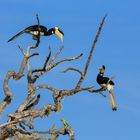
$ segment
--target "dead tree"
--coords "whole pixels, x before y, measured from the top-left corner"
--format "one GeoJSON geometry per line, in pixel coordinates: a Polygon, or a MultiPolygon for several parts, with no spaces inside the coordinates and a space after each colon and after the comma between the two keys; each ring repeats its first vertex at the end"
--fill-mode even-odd
{"type": "MultiPolygon", "coordinates": [[[[72,96],[82,91],[86,91],[90,93],[96,93],[100,94],[103,96],[105,95],[101,93],[106,89],[99,89],[95,90],[90,86],[86,87],[82,87],[82,83],[83,83],[90,63],[92,58],[93,53],[102,28],[106,17],[106,15],[105,15],[101,22],[98,30],[90,50],[89,55],[86,62],[84,70],[82,71],[78,69],[74,68],[68,68],[65,70],[63,70],[64,73],[70,71],[74,71],[79,74],[80,74],[80,78],[77,82],[75,86],[75,88],[69,90],[63,89],[58,89],[49,85],[45,84],[35,85],[36,81],[40,78],[46,73],[50,71],[56,67],[60,64],[67,61],[73,61],[78,59],[83,55],[81,54],[71,58],[65,58],[58,61],[56,61],[56,59],[61,53],[64,47],[60,47],[60,48],[57,53],[53,56],[51,56],[51,49],[49,49],[49,54],[44,62],[43,67],[41,68],[32,69],[30,66],[29,61],[32,57],[38,55],[37,51],[31,54],[31,50],[36,48],[39,46],[40,40],[40,34],[36,40],[36,44],[27,48],[26,52],[24,52],[22,48],[19,46],[20,50],[24,56],[19,70],[20,71],[16,72],[13,70],[8,71],[5,78],[3,86],[3,88],[5,96],[4,100],[0,103],[0,114],[2,114],[6,107],[8,107],[12,101],[13,95],[12,91],[9,90],[9,81],[12,77],[15,80],[19,80],[24,76],[24,72],[26,67],[28,68],[27,78],[28,86],[28,90],[27,97],[19,107],[15,111],[8,114],[9,120],[5,123],[0,125],[0,140],[3,140],[13,138],[16,140],[56,140],[59,136],[60,135],[68,135],[70,138],[70,140],[74,140],[74,131],[72,127],[65,125],[61,127],[63,128],[57,129],[56,130],[55,125],[49,130],[45,132],[39,132],[34,130],[28,131],[27,131],[26,127],[33,129],[34,127],[33,120],[40,117],[44,116],[49,117],[52,111],[53,112],[60,112],[62,108],[61,100],[67,96],[72,96]],[[54,104],[47,104],[41,108],[37,109],[35,109],[35,105],[39,104],[40,99],[40,95],[36,95],[36,91],[41,90],[39,89],[44,89],[48,90],[52,93],[52,97],[54,102],[54,104]],[[48,134],[50,135],[49,139],[48,136],[44,137],[43,137],[39,135],[41,134],[48,134]]],[[[38,28],[40,28],[39,20],[37,15],[38,24],[38,28]]]]}

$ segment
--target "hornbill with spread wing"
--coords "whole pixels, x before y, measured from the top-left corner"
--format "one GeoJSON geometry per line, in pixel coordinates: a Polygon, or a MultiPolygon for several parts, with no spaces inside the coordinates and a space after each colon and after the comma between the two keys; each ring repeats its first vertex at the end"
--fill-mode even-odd
{"type": "Polygon", "coordinates": [[[105,68],[104,64],[99,70],[99,72],[97,76],[97,80],[96,78],[98,84],[104,89],[107,89],[109,91],[110,95],[110,101],[113,112],[114,111],[118,110],[117,109],[117,108],[114,97],[113,90],[115,84],[114,83],[110,78],[106,77],[104,77],[105,68]]]}
{"type": "Polygon", "coordinates": [[[62,42],[63,40],[63,38],[64,34],[61,29],[57,27],[51,28],[49,30],[44,26],[42,25],[38,26],[40,25],[34,25],[30,26],[26,28],[17,34],[13,36],[13,37],[8,40],[8,42],[9,42],[15,39],[19,36],[23,34],[24,33],[26,33],[31,34],[34,40],[38,40],[37,39],[39,35],[42,36],[49,36],[54,34],[58,36],[61,40],[62,42]]]}

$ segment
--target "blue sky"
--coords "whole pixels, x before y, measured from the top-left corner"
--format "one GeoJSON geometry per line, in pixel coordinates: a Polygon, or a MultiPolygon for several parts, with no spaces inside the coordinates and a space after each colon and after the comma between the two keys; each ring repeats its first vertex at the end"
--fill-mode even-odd
{"type": "MultiPolygon", "coordinates": [[[[39,119],[35,120],[35,129],[45,130],[49,129],[51,125],[56,124],[58,128],[62,126],[60,119],[63,117],[67,119],[75,131],[76,135],[76,140],[90,140],[94,139],[99,140],[136,140],[140,139],[140,135],[139,131],[140,127],[140,112],[139,108],[140,104],[140,76],[139,71],[140,67],[140,63],[138,62],[140,49],[139,47],[140,19],[139,17],[140,11],[139,7],[140,3],[138,0],[119,0],[115,1],[109,0],[76,0],[67,1],[63,0],[56,1],[40,0],[32,1],[34,0],[1,0],[0,5],[0,16],[1,20],[0,25],[0,85],[1,92],[0,97],[1,101],[4,97],[3,92],[3,80],[8,70],[12,69],[17,71],[23,57],[16,46],[21,45],[24,49],[28,46],[34,43],[29,35],[25,35],[21,36],[11,43],[7,43],[7,41],[10,37],[26,27],[33,24],[36,24],[36,14],[39,14],[41,24],[45,25],[49,28],[56,26],[61,27],[65,34],[64,40],[63,44],[56,36],[46,37],[42,37],[40,46],[37,50],[41,56],[32,58],[31,65],[34,69],[34,66],[41,67],[45,58],[48,53],[48,46],[50,45],[54,55],[62,44],[65,48],[59,58],[68,57],[72,57],[83,52],[84,54],[82,58],[73,62],[68,62],[59,66],[51,72],[46,74],[39,82],[48,84],[56,87],[60,89],[70,89],[74,87],[79,77],[76,73],[72,72],[65,74],[61,74],[60,71],[68,67],[75,67],[82,70],[85,63],[100,22],[103,16],[107,13],[108,15],[98,42],[83,86],[95,86],[95,89],[99,87],[96,82],[96,77],[99,67],[104,64],[106,67],[106,76],[115,77],[114,81],[116,86],[114,90],[118,108],[118,112],[112,112],[110,108],[109,97],[105,98],[99,95],[82,92],[81,93],[71,97],[67,97],[62,101],[63,109],[60,114],[52,113],[51,117],[40,120],[39,119]]],[[[6,115],[15,111],[17,107],[26,97],[27,88],[26,77],[25,77],[20,81],[16,81],[11,80],[9,85],[14,95],[14,100],[1,117],[0,123],[6,122],[6,115]]],[[[38,107],[45,105],[48,102],[52,102],[51,95],[48,91],[42,90],[37,92],[41,94],[41,103],[38,107]]],[[[66,140],[69,138],[61,136],[60,139],[66,140]]]]}

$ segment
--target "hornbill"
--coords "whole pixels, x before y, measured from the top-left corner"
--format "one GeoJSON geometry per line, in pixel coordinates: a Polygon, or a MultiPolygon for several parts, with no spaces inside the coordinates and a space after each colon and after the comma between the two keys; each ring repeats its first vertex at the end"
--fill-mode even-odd
{"type": "Polygon", "coordinates": [[[118,110],[117,109],[117,108],[114,97],[113,90],[115,84],[114,83],[110,78],[106,77],[104,77],[105,68],[104,64],[99,70],[99,72],[97,76],[97,79],[96,80],[99,85],[104,89],[107,89],[109,91],[110,95],[110,101],[113,112],[114,111],[118,110]]]}
{"type": "Polygon", "coordinates": [[[17,34],[13,36],[13,37],[8,40],[8,42],[9,42],[15,39],[19,36],[23,34],[24,33],[26,33],[31,34],[34,40],[38,40],[37,39],[39,35],[42,36],[49,36],[55,34],[61,39],[62,42],[63,40],[63,38],[64,34],[61,29],[57,27],[51,28],[48,30],[45,26],[41,25],[40,26],[38,25],[33,25],[31,26],[30,26],[26,28],[17,34]]]}

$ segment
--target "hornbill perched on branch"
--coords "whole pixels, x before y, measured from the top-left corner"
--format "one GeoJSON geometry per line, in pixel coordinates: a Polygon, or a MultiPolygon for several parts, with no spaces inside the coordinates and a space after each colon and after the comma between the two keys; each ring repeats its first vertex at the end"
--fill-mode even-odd
{"type": "Polygon", "coordinates": [[[47,29],[45,26],[41,25],[40,26],[36,25],[31,25],[33,26],[30,26],[26,28],[14,36],[7,41],[9,42],[15,39],[19,36],[23,34],[24,33],[26,33],[31,34],[34,40],[38,40],[37,39],[39,35],[42,36],[49,36],[55,34],[61,39],[62,42],[63,40],[63,38],[64,34],[60,28],[56,27],[52,28],[48,30],[47,29]]]}
{"type": "Polygon", "coordinates": [[[106,77],[104,77],[105,68],[104,64],[99,70],[99,74],[97,75],[97,79],[96,79],[98,84],[104,89],[107,89],[109,91],[110,95],[110,101],[113,112],[114,111],[118,110],[117,109],[117,108],[114,97],[113,90],[115,84],[114,83],[110,78],[106,77]]]}

